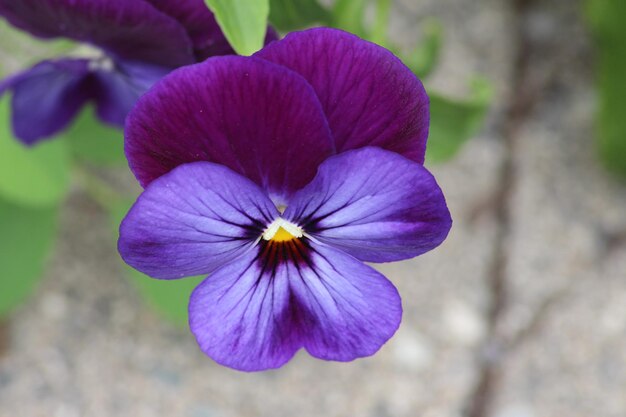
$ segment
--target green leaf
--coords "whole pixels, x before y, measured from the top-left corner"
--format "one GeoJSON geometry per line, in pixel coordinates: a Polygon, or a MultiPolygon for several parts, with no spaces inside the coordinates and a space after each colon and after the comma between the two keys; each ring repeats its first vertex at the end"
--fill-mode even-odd
{"type": "Polygon", "coordinates": [[[0,199],[0,317],[6,316],[14,308],[24,301],[33,290],[41,277],[47,256],[55,237],[57,213],[57,208],[34,209],[18,206],[0,199]]]}
{"type": "Polygon", "coordinates": [[[196,277],[189,277],[176,280],[160,280],[151,278],[127,266],[125,266],[126,272],[132,283],[144,300],[162,317],[174,324],[180,326],[186,326],[188,322],[188,306],[191,293],[206,276],[196,277]]]}
{"type": "Polygon", "coordinates": [[[391,6],[391,0],[376,0],[376,7],[374,25],[371,32],[370,41],[386,47],[389,43],[387,37],[390,18],[391,6]]]}
{"type": "Polygon", "coordinates": [[[337,0],[332,11],[329,21],[331,25],[356,34],[361,37],[389,49],[396,55],[402,58],[403,62],[419,77],[423,78],[430,74],[438,62],[443,41],[443,26],[439,20],[434,18],[425,19],[420,25],[422,32],[422,40],[412,52],[404,53],[396,46],[391,43],[388,38],[388,30],[391,8],[391,0],[376,0],[375,5],[374,21],[371,29],[365,25],[365,13],[369,0],[337,0]]]}
{"type": "Polygon", "coordinates": [[[420,78],[426,78],[433,70],[438,62],[443,41],[443,27],[440,20],[434,19],[427,19],[422,26],[423,38],[414,51],[408,54],[395,54],[401,55],[405,64],[420,78]]]}
{"type": "Polygon", "coordinates": [[[243,55],[251,55],[263,47],[265,37],[267,29],[267,23],[269,12],[269,0],[204,0],[215,15],[217,21],[227,39],[238,54],[243,55]]]}
{"type": "Polygon", "coordinates": [[[332,26],[351,32],[361,37],[368,38],[366,30],[364,26],[365,8],[368,0],[337,0],[332,11],[332,26]]]}
{"type": "Polygon", "coordinates": [[[11,130],[10,111],[10,98],[8,93],[0,101],[0,197],[14,202],[18,204],[34,207],[42,207],[55,205],[65,196],[69,182],[69,162],[68,151],[65,141],[55,139],[42,142],[31,148],[27,147],[13,137],[11,130]]]}
{"type": "Polygon", "coordinates": [[[598,102],[597,125],[597,145],[600,158],[605,167],[619,177],[626,179],[626,120],[624,116],[626,112],[626,84],[623,79],[626,72],[626,3],[622,0],[597,0],[587,2],[587,11],[593,31],[597,52],[597,85],[599,98],[598,102]]]}
{"type": "Polygon", "coordinates": [[[321,6],[316,0],[270,0],[270,12],[269,19],[273,26],[284,32],[305,28],[317,23],[324,23],[328,22],[330,17],[328,11],[321,6]]]}
{"type": "Polygon", "coordinates": [[[80,115],[74,122],[72,126],[61,135],[66,138],[71,152],[76,159],[97,165],[126,165],[127,163],[124,152],[124,141],[122,131],[118,129],[104,124],[96,118],[91,108],[82,111],[80,115]]]}
{"type": "Polygon", "coordinates": [[[603,37],[605,41],[623,42],[626,29],[623,24],[626,20],[626,3],[622,0],[587,0],[585,4],[585,11],[587,19],[593,30],[595,37],[603,37]]]}
{"type": "Polygon", "coordinates": [[[599,106],[597,116],[597,145],[601,160],[607,169],[617,175],[626,179],[626,116],[626,104],[623,100],[626,96],[626,85],[623,80],[626,73],[626,47],[620,46],[608,48],[600,51],[599,56],[597,82],[599,93],[599,106]]]}
{"type": "MultiPolygon", "coordinates": [[[[160,280],[151,278],[141,272],[137,271],[126,265],[124,265],[125,270],[132,283],[143,299],[163,317],[174,324],[182,326],[186,326],[188,322],[188,304],[190,295],[193,290],[206,276],[191,277],[174,280],[160,280]]],[[[111,219],[115,232],[116,240],[118,236],[119,225],[132,204],[128,201],[117,205],[116,209],[110,212],[111,219]]]]}
{"type": "Polygon", "coordinates": [[[431,114],[430,131],[427,150],[426,161],[432,163],[443,162],[455,156],[465,142],[481,128],[493,94],[492,86],[485,80],[478,79],[473,82],[472,88],[473,92],[471,99],[464,101],[458,101],[433,93],[429,93],[431,114]]]}

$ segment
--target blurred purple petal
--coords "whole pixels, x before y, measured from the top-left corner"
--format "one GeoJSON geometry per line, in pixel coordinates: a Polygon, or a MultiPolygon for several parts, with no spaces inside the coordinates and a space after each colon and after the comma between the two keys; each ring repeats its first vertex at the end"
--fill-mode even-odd
{"type": "MultiPolygon", "coordinates": [[[[201,62],[210,57],[216,56],[236,54],[221,30],[213,14],[208,8],[204,0],[147,0],[155,7],[179,21],[186,29],[193,43],[197,60],[201,62]]],[[[266,44],[277,39],[278,35],[272,28],[268,28],[268,30],[265,41],[266,44]]]]}
{"type": "Polygon", "coordinates": [[[280,39],[280,35],[278,33],[274,28],[270,26],[267,31],[264,42],[266,46],[267,45],[272,42],[276,41],[280,39]]]}
{"type": "Polygon", "coordinates": [[[317,175],[311,183],[294,195],[282,217],[301,226],[311,235],[364,261],[377,262],[395,261],[414,257],[433,249],[443,242],[450,230],[452,221],[443,195],[433,176],[421,165],[396,154],[379,148],[368,147],[344,153],[330,158],[321,165],[317,175]]]}
{"type": "Polygon", "coordinates": [[[129,265],[155,278],[171,279],[194,275],[207,274],[250,249],[265,227],[278,215],[278,211],[260,188],[249,180],[223,166],[206,162],[198,162],[181,166],[156,180],[144,191],[121,224],[118,248],[122,257],[129,265]]]}
{"type": "MultiPolygon", "coordinates": [[[[96,82],[95,98],[97,114],[102,121],[123,128],[126,117],[134,106],[140,96],[159,80],[169,73],[171,69],[138,62],[129,62],[119,61],[111,64],[112,68],[98,66],[98,61],[93,61],[91,66],[96,82]]],[[[108,61],[104,61],[104,65],[108,65],[108,61]]]]}
{"type": "Polygon", "coordinates": [[[369,146],[378,146],[398,153],[418,163],[423,164],[429,123],[428,97],[420,80],[396,57],[386,49],[340,30],[324,28],[319,28],[289,34],[282,40],[269,45],[254,55],[287,67],[299,73],[313,86],[326,112],[338,152],[369,146]]]}
{"type": "Polygon", "coordinates": [[[318,100],[309,84],[297,74],[285,68],[260,59],[233,56],[212,58],[203,63],[179,69],[167,76],[140,99],[128,118],[126,126],[126,153],[131,168],[143,187],[180,164],[196,161],[210,161],[225,165],[259,184],[280,202],[312,179],[319,164],[333,152],[332,141],[325,117],[318,100]]]}
{"type": "Polygon", "coordinates": [[[213,14],[207,6],[204,0],[146,0],[161,11],[177,20],[186,30],[193,43],[198,61],[202,61],[211,56],[233,54],[235,53],[223,34],[213,14]]]}
{"type": "Polygon", "coordinates": [[[399,295],[391,283],[376,271],[348,255],[326,246],[308,243],[298,240],[289,248],[270,251],[262,245],[257,253],[250,252],[228,265],[218,270],[199,285],[192,294],[189,307],[190,327],[203,351],[218,363],[243,371],[255,371],[280,367],[288,361],[300,347],[304,347],[315,357],[328,360],[348,361],[373,354],[393,335],[401,320],[402,309],[399,295]]]}
{"type": "Polygon", "coordinates": [[[195,62],[191,41],[185,29],[173,18],[161,12],[144,0],[0,0],[0,15],[4,16],[11,24],[36,36],[45,38],[64,37],[99,46],[119,58],[137,60],[163,66],[174,67],[195,62]]]}
{"type": "Polygon", "coordinates": [[[13,92],[12,103],[12,124],[15,136],[27,145],[31,145],[43,138],[54,135],[66,127],[83,105],[90,97],[93,91],[93,86],[90,77],[89,60],[65,59],[64,60],[44,61],[25,71],[3,81],[0,85],[0,95],[8,91],[13,92]]]}

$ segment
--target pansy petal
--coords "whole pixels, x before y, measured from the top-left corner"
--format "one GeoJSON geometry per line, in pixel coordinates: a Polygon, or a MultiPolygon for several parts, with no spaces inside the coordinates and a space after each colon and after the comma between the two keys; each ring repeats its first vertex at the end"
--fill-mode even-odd
{"type": "Polygon", "coordinates": [[[280,41],[272,43],[260,51],[255,56],[283,65],[299,73],[313,86],[327,114],[338,152],[369,146],[377,146],[399,153],[416,162],[423,163],[428,132],[429,120],[428,97],[420,80],[396,57],[384,48],[337,29],[319,28],[290,34],[280,41]]]}
{"type": "Polygon", "coordinates": [[[123,128],[126,117],[142,94],[146,92],[152,85],[169,73],[172,69],[138,62],[131,62],[117,61],[114,68],[92,68],[96,82],[95,89],[96,110],[100,119],[105,122],[123,128]]]}
{"type": "Polygon", "coordinates": [[[361,357],[373,355],[394,334],[401,322],[402,310],[400,297],[395,287],[383,275],[344,252],[322,244],[310,243],[310,259],[305,266],[292,264],[292,274],[299,272],[300,279],[292,280],[291,288],[301,310],[304,331],[302,335],[304,346],[311,355],[321,359],[341,361],[348,361],[361,357]]]}
{"type": "Polygon", "coordinates": [[[161,12],[149,3],[143,0],[0,0],[0,15],[4,16],[10,23],[37,36],[46,38],[65,37],[99,46],[120,58],[138,60],[164,66],[174,67],[195,62],[192,45],[185,29],[173,18],[161,12]]]}
{"type": "MultiPolygon", "coordinates": [[[[202,30],[203,26],[205,31],[201,36],[196,36],[194,40],[195,51],[198,62],[201,62],[210,57],[228,55],[237,55],[236,51],[235,51],[221,31],[217,23],[213,27],[214,29],[210,31],[206,30],[206,23],[199,22],[198,28],[202,30]]],[[[264,42],[264,46],[279,39],[278,33],[270,26],[268,26],[264,42]]],[[[214,17],[212,19],[216,22],[214,17]]]]}
{"type": "Polygon", "coordinates": [[[144,191],[121,224],[118,249],[125,262],[138,270],[156,278],[171,279],[208,273],[249,250],[264,229],[278,214],[276,208],[260,188],[252,182],[223,166],[207,162],[198,162],[181,166],[156,180],[144,191]]]}
{"type": "Polygon", "coordinates": [[[167,76],[140,99],[128,118],[126,126],[126,153],[131,168],[143,187],[180,164],[202,160],[220,163],[249,178],[267,190],[279,201],[306,184],[312,179],[319,164],[333,152],[331,136],[320,104],[309,84],[297,74],[285,68],[260,59],[231,56],[212,58],[203,63],[179,69],[167,76]]]}
{"type": "MultiPolygon", "coordinates": [[[[209,9],[204,0],[146,0],[158,9],[179,21],[186,29],[193,43],[197,59],[200,62],[212,56],[229,55],[236,54],[221,30],[216,20],[214,15],[209,9]]],[[[268,28],[265,41],[266,44],[277,39],[277,34],[272,28],[268,28]]]]}
{"type": "Polygon", "coordinates": [[[235,261],[218,270],[202,282],[191,295],[189,306],[189,325],[197,340],[202,351],[218,363],[243,371],[256,371],[280,367],[288,361],[301,346],[298,337],[299,320],[290,299],[289,279],[282,273],[272,277],[269,272],[265,272],[254,251],[250,251],[235,261]]]}
{"type": "Polygon", "coordinates": [[[218,363],[240,370],[253,371],[279,367],[288,361],[300,347],[304,347],[311,355],[328,360],[347,361],[374,354],[394,334],[401,320],[402,311],[400,297],[391,283],[375,270],[344,253],[327,246],[299,240],[290,247],[269,249],[260,244],[258,252],[252,251],[216,272],[199,285],[191,296],[189,308],[190,326],[202,350],[218,363]]]}
{"type": "Polygon", "coordinates": [[[292,198],[284,214],[286,219],[300,225],[310,234],[319,240],[341,249],[364,261],[377,262],[387,262],[415,257],[436,247],[445,239],[450,229],[452,221],[443,195],[433,176],[421,165],[392,152],[378,148],[369,147],[346,152],[330,158],[321,165],[314,180],[292,198]]]}
{"type": "Polygon", "coordinates": [[[42,139],[53,135],[65,128],[74,117],[78,111],[90,97],[92,91],[87,60],[66,60],[44,61],[27,70],[4,81],[0,86],[0,95],[9,90],[13,93],[12,102],[12,123],[15,136],[26,144],[31,145],[42,139]]]}
{"type": "Polygon", "coordinates": [[[174,18],[185,27],[194,45],[198,59],[201,61],[210,56],[219,55],[234,54],[234,51],[223,34],[213,14],[207,6],[204,0],[146,0],[159,10],[174,18]]]}
{"type": "MultiPolygon", "coordinates": [[[[201,62],[212,56],[235,55],[237,54],[221,31],[216,23],[216,29],[209,31],[205,29],[205,33],[200,36],[196,36],[194,40],[195,51],[198,62],[201,62]]],[[[279,39],[278,33],[270,26],[268,26],[264,42],[264,46],[279,39]]],[[[200,22],[199,28],[205,27],[205,23],[200,22]]]]}

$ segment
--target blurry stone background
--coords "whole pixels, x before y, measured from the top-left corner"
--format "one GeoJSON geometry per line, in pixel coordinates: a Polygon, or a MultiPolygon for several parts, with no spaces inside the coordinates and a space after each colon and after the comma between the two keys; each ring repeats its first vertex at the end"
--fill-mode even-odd
{"type": "MultiPolygon", "coordinates": [[[[428,87],[462,98],[473,75],[484,75],[495,85],[497,94],[485,129],[450,163],[431,167],[447,197],[455,222],[448,240],[436,251],[410,261],[379,266],[398,287],[404,301],[404,321],[398,333],[373,357],[345,364],[317,361],[301,353],[281,370],[247,375],[218,366],[200,352],[188,330],[172,327],[144,306],[122,271],[105,215],[81,192],[75,191],[64,208],[59,241],[44,280],[34,297],[17,311],[9,327],[11,339],[0,361],[0,417],[321,417],[626,417],[626,242],[617,232],[626,230],[626,187],[607,177],[595,159],[593,137],[594,92],[592,47],[576,0],[537,0],[521,15],[507,0],[397,0],[393,9],[393,39],[407,48],[417,42],[424,17],[435,16],[444,23],[446,39],[441,62],[428,87]]],[[[133,184],[133,177],[121,170],[113,175],[120,183],[133,184]]]]}

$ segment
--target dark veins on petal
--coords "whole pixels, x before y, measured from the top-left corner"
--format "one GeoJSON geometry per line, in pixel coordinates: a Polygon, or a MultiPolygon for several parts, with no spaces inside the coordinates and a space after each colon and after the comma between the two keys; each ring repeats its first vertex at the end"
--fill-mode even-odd
{"type": "Polygon", "coordinates": [[[307,238],[296,238],[286,241],[265,240],[261,239],[258,246],[259,250],[257,260],[263,272],[270,272],[271,277],[275,275],[278,266],[285,263],[292,263],[299,269],[305,266],[312,266],[311,257],[311,248],[307,238]]]}
{"type": "MultiPolygon", "coordinates": [[[[324,206],[330,198],[330,196],[328,196],[320,202],[314,210],[311,210],[310,214],[304,217],[300,217],[301,212],[297,214],[293,220],[297,219],[297,223],[306,231],[313,234],[330,229],[327,227],[322,227],[318,224],[325,219],[343,210],[347,207],[354,203],[354,200],[349,200],[344,204],[332,210],[320,215],[319,212],[320,208],[324,206]]],[[[344,225],[339,225],[333,227],[340,227],[344,225]]]]}

